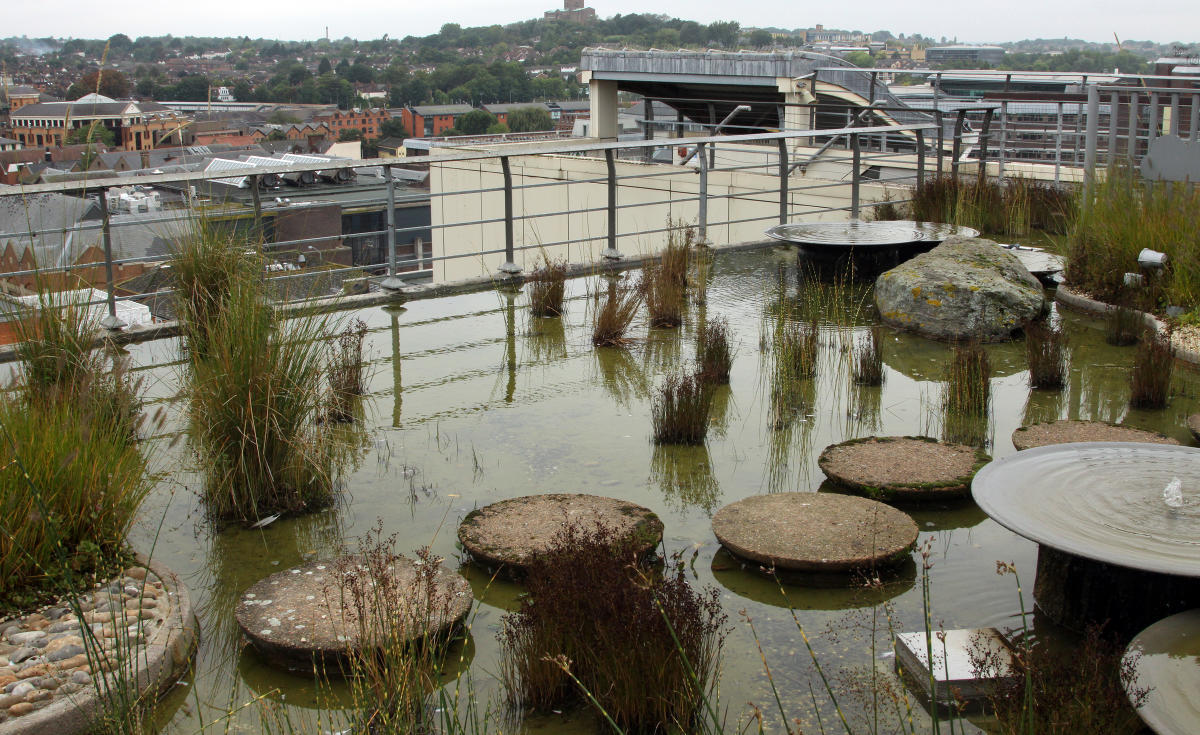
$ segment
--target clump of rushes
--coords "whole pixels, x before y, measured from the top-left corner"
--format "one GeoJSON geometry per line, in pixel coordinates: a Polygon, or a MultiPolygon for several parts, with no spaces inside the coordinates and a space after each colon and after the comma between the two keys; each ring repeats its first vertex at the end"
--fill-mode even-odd
{"type": "Polygon", "coordinates": [[[857,339],[854,346],[852,370],[853,379],[856,384],[870,386],[882,385],[884,373],[881,347],[882,337],[882,327],[875,325],[857,339]]]}
{"type": "Polygon", "coordinates": [[[1061,327],[1052,326],[1043,321],[1030,323],[1025,329],[1027,359],[1030,373],[1030,383],[1034,388],[1056,390],[1065,386],[1067,373],[1067,336],[1061,327]]]}
{"type": "Polygon", "coordinates": [[[1145,325],[1142,315],[1136,310],[1124,305],[1120,305],[1110,310],[1106,324],[1106,341],[1110,344],[1116,346],[1128,346],[1136,344],[1145,329],[1145,325]]]}
{"type": "Polygon", "coordinates": [[[663,277],[670,280],[679,290],[681,294],[685,292],[689,268],[689,263],[695,244],[695,230],[681,222],[669,223],[668,239],[665,247],[660,254],[659,263],[663,272],[663,277]]]}
{"type": "Polygon", "coordinates": [[[1168,401],[1174,358],[1174,351],[1169,334],[1152,333],[1148,329],[1139,341],[1131,374],[1131,406],[1138,408],[1164,408],[1168,401]]]}
{"type": "Polygon", "coordinates": [[[700,377],[687,374],[669,374],[653,399],[651,411],[653,430],[653,439],[656,444],[676,444],[693,445],[702,444],[706,438],[709,421],[709,411],[712,401],[712,389],[700,377]]]}
{"type": "Polygon", "coordinates": [[[326,419],[335,422],[350,422],[354,420],[361,397],[365,394],[365,382],[366,362],[363,357],[363,343],[368,328],[361,319],[356,319],[344,329],[336,339],[328,370],[329,396],[326,419]]]}
{"type": "Polygon", "coordinates": [[[990,397],[990,385],[991,371],[990,362],[986,351],[978,342],[973,341],[955,345],[946,374],[947,383],[944,401],[946,411],[951,414],[980,416],[986,415],[990,397]]]}
{"type": "Polygon", "coordinates": [[[235,232],[232,226],[198,217],[189,223],[188,229],[174,238],[168,265],[175,289],[174,304],[189,352],[201,355],[206,354],[209,330],[222,310],[224,301],[237,282],[257,277],[257,268],[253,252],[255,247],[246,236],[235,232]]]}
{"type": "Polygon", "coordinates": [[[528,275],[525,281],[528,287],[531,311],[534,316],[551,318],[562,316],[564,309],[565,284],[567,273],[567,263],[562,260],[553,260],[546,259],[544,263],[528,275]]]}
{"type": "Polygon", "coordinates": [[[596,346],[622,346],[628,342],[626,335],[636,315],[642,299],[641,289],[631,285],[622,277],[611,280],[607,289],[593,291],[590,298],[593,324],[592,342],[596,346]]]}
{"type": "Polygon", "coordinates": [[[504,617],[501,632],[500,674],[511,705],[544,712],[587,700],[602,711],[620,732],[638,733],[691,731],[707,700],[714,699],[721,652],[728,630],[715,588],[700,593],[689,586],[682,563],[671,564],[663,575],[641,569],[629,543],[616,538],[611,529],[599,525],[590,529],[569,522],[556,534],[548,550],[534,561],[525,580],[528,591],[519,610],[504,617]]]}
{"type": "Polygon", "coordinates": [[[102,357],[91,348],[96,326],[84,307],[55,303],[52,296],[42,295],[40,303],[17,322],[18,353],[24,361],[17,384],[0,396],[0,515],[0,605],[0,616],[11,605],[21,607],[39,602],[44,595],[57,592],[79,573],[106,575],[124,560],[126,535],[151,485],[147,458],[137,440],[142,405],[137,386],[118,364],[107,370],[102,357]]]}
{"type": "Polygon", "coordinates": [[[777,377],[786,380],[796,380],[810,378],[816,376],[819,353],[819,326],[814,320],[807,323],[789,323],[782,325],[774,331],[774,351],[777,377]]]}
{"type": "Polygon", "coordinates": [[[697,376],[702,382],[712,384],[729,384],[734,351],[730,343],[728,321],[724,318],[718,317],[708,320],[700,335],[698,347],[698,365],[697,376]]]}
{"type": "Polygon", "coordinates": [[[207,329],[207,346],[203,356],[192,353],[189,383],[189,431],[204,475],[203,499],[211,515],[224,519],[254,522],[269,514],[302,512],[328,505],[333,499],[332,437],[318,422],[327,401],[323,378],[328,330],[324,316],[312,314],[288,319],[267,301],[263,285],[255,278],[235,284],[207,329]]]}
{"type": "Polygon", "coordinates": [[[680,326],[683,319],[685,288],[679,282],[675,273],[664,264],[647,263],[643,268],[639,286],[648,311],[650,327],[669,328],[680,326]]]}

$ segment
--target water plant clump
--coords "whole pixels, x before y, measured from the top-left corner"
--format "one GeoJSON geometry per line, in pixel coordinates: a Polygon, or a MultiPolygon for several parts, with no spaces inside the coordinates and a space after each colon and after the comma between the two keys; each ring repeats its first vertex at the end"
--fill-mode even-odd
{"type": "Polygon", "coordinates": [[[366,368],[367,364],[363,357],[363,344],[367,331],[367,325],[360,319],[356,319],[339,334],[333,346],[333,353],[329,361],[328,372],[329,393],[325,420],[336,422],[349,422],[354,420],[362,397],[365,393],[366,368]]]}
{"type": "Polygon", "coordinates": [[[698,343],[697,376],[703,383],[718,384],[728,384],[734,355],[730,340],[729,328],[727,319],[720,317],[708,320],[700,334],[698,343]]]}
{"type": "Polygon", "coordinates": [[[696,247],[696,234],[695,229],[680,222],[668,222],[668,237],[667,242],[659,257],[659,264],[662,269],[663,278],[670,281],[682,293],[686,293],[690,262],[693,258],[693,252],[696,247]]]}
{"type": "Polygon", "coordinates": [[[636,315],[642,300],[642,290],[631,285],[623,277],[611,279],[607,289],[596,289],[590,296],[593,328],[592,341],[594,346],[622,346],[628,342],[626,335],[636,315]]]}
{"type": "Polygon", "coordinates": [[[714,697],[727,624],[716,589],[698,592],[688,584],[683,563],[672,564],[662,574],[643,568],[629,545],[605,526],[585,527],[571,521],[556,534],[548,550],[533,561],[526,578],[527,594],[518,611],[506,615],[501,626],[500,674],[510,704],[542,712],[588,701],[621,732],[638,733],[688,731],[709,698],[714,697]]]}
{"type": "Polygon", "coordinates": [[[1047,182],[1040,182],[1020,177],[1011,177],[1004,183],[981,176],[958,176],[947,174],[940,177],[930,177],[914,188],[910,205],[912,218],[919,221],[942,222],[976,228],[986,233],[1006,235],[1024,235],[1035,229],[1055,234],[1064,234],[1074,219],[1075,208],[1072,194],[1069,190],[1047,182]]]}
{"type": "Polygon", "coordinates": [[[568,269],[565,260],[554,260],[546,259],[543,264],[528,275],[525,280],[528,289],[531,313],[537,317],[553,318],[562,316],[564,309],[565,283],[568,269]]]}
{"type": "Polygon", "coordinates": [[[808,379],[815,376],[818,368],[820,331],[817,323],[814,321],[806,323],[787,323],[776,331],[772,349],[775,359],[775,374],[777,378],[786,381],[808,379]]]}
{"type": "Polygon", "coordinates": [[[206,353],[210,330],[223,309],[224,301],[236,284],[258,276],[257,258],[253,256],[258,247],[247,236],[236,232],[231,225],[204,218],[194,218],[183,232],[173,238],[168,266],[174,286],[174,306],[189,352],[201,355],[206,353]]]}
{"type": "Polygon", "coordinates": [[[1135,354],[1133,367],[1130,377],[1131,390],[1130,405],[1136,408],[1147,408],[1152,409],[1165,407],[1169,399],[1172,372],[1174,361],[1174,348],[1169,334],[1151,333],[1148,329],[1140,340],[1135,354]]]}
{"type": "Polygon", "coordinates": [[[288,319],[266,299],[263,285],[255,279],[235,283],[208,328],[205,354],[193,353],[185,391],[189,402],[189,433],[197,451],[204,478],[202,496],[208,511],[217,518],[254,522],[272,513],[294,513],[323,507],[333,501],[333,439],[318,421],[328,401],[324,383],[325,349],[328,333],[325,317],[313,314],[288,319]]]}
{"type": "Polygon", "coordinates": [[[882,326],[874,325],[867,332],[856,340],[854,347],[852,370],[853,383],[866,386],[878,386],[882,384],[884,375],[881,346],[882,340],[882,326]]]}
{"type": "Polygon", "coordinates": [[[674,373],[667,376],[652,401],[651,414],[653,429],[653,439],[656,444],[680,444],[691,445],[702,444],[706,438],[709,422],[709,412],[712,401],[712,387],[698,376],[674,373]]]}
{"type": "MultiPolygon", "coordinates": [[[[638,286],[647,307],[649,324],[653,327],[670,328],[679,326],[683,320],[686,292],[686,287],[681,282],[673,266],[669,268],[667,264],[647,263],[643,268],[638,286]]],[[[686,279],[686,259],[684,265],[684,279],[686,279]]]]}
{"type": "Polygon", "coordinates": [[[1053,326],[1041,320],[1027,325],[1025,329],[1026,351],[1030,374],[1029,378],[1031,386],[1037,389],[1059,390],[1066,385],[1068,361],[1068,339],[1061,326],[1053,326]]]}
{"type": "Polygon", "coordinates": [[[949,414],[973,416],[983,416],[987,414],[990,398],[990,389],[991,367],[987,352],[979,342],[972,341],[955,345],[951,359],[946,370],[946,383],[943,403],[945,411],[949,414]]]}

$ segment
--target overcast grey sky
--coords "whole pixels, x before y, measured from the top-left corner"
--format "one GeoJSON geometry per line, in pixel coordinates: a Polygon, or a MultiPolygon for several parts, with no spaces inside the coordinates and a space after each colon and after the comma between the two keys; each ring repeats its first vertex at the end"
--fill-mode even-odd
{"type": "MultiPolygon", "coordinates": [[[[619,13],[655,12],[701,22],[735,20],[746,26],[808,27],[820,23],[827,27],[869,31],[880,30],[978,42],[1063,37],[1111,42],[1114,32],[1121,38],[1163,42],[1196,40],[1200,33],[1200,0],[1155,0],[1151,2],[1104,0],[1012,0],[981,3],[956,0],[854,0],[818,5],[787,0],[759,0],[744,4],[713,0],[670,0],[648,3],[631,0],[589,0],[603,18],[619,13]]],[[[107,6],[90,0],[48,0],[44,2],[6,3],[3,35],[51,36],[98,38],[121,32],[131,36],[161,34],[211,36],[239,35],[304,40],[323,36],[327,25],[331,37],[377,38],[383,36],[428,35],[449,21],[465,26],[500,24],[536,17],[550,7],[561,7],[561,0],[438,0],[361,0],[345,4],[300,0],[282,4],[235,0],[107,6]]]]}

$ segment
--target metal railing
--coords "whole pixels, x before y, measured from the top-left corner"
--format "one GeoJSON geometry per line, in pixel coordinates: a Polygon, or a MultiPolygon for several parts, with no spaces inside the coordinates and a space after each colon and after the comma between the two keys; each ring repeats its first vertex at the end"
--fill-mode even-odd
{"type": "Polygon", "coordinates": [[[128,267],[167,261],[166,254],[145,253],[114,257],[114,230],[135,225],[183,223],[204,216],[247,223],[256,232],[263,232],[265,219],[282,211],[263,201],[262,181],[285,174],[377,167],[384,173],[382,191],[342,205],[384,208],[383,229],[276,240],[264,246],[273,281],[319,277],[337,280],[348,273],[376,275],[378,288],[399,290],[414,272],[418,277],[438,263],[503,254],[500,275],[519,274],[516,252],[600,240],[605,246],[600,255],[609,260],[621,259],[620,239],[660,234],[670,228],[636,223],[637,210],[684,204],[695,207],[695,225],[702,241],[708,241],[714,227],[783,223],[799,215],[824,214],[857,217],[876,202],[863,200],[864,185],[913,185],[925,179],[928,157],[936,160],[936,171],[942,171],[942,129],[933,123],[906,125],[856,125],[843,128],[674,138],[644,141],[576,141],[509,145],[487,150],[442,150],[418,158],[292,163],[208,172],[157,173],[0,188],[0,204],[19,207],[43,194],[66,195],[83,210],[86,197],[98,195],[98,220],[30,224],[27,228],[0,234],[0,247],[14,239],[37,252],[40,238],[60,237],[68,255],[73,239],[99,236],[102,261],[46,263],[0,272],[0,280],[61,274],[104,289],[105,299],[86,303],[105,307],[104,327],[115,330],[124,327],[115,305],[122,300],[144,301],[172,293],[169,287],[132,292],[118,288],[118,273],[128,267]],[[187,193],[192,186],[245,175],[252,200],[245,206],[215,205],[199,196],[184,195],[180,208],[128,223],[110,211],[105,192],[113,186],[171,187],[187,193]],[[431,203],[447,197],[501,197],[504,214],[405,226],[396,223],[397,203],[427,195],[431,203]],[[392,168],[416,165],[451,168],[466,166],[499,173],[498,185],[486,185],[482,174],[477,186],[418,195],[400,192],[392,168]],[[291,258],[312,244],[349,238],[382,238],[386,243],[386,260],[376,264],[299,269],[291,258]],[[604,232],[552,242],[532,242],[517,235],[516,226],[548,217],[583,216],[604,212],[604,232]],[[445,245],[429,253],[420,237],[402,254],[398,237],[429,233],[447,240],[445,231],[470,226],[503,226],[504,248],[480,248],[461,253],[445,245]],[[832,181],[796,175],[804,162],[794,160],[790,144],[816,145],[828,139],[846,141],[847,151],[823,158],[821,162],[844,167],[845,173],[832,181]],[[549,181],[526,175],[524,162],[566,157],[603,159],[605,175],[549,181]],[[515,195],[534,200],[553,187],[603,186],[603,203],[571,202],[571,189],[566,189],[567,208],[547,212],[516,206],[515,195]],[[633,171],[620,155],[637,149],[694,149],[693,165],[638,164],[633,171]],[[633,189],[661,191],[664,198],[622,200],[633,189]],[[695,194],[661,185],[663,181],[695,181],[695,194]],[[710,218],[712,203],[728,200],[728,217],[710,218]],[[798,204],[797,197],[804,193],[831,198],[823,204],[798,204]],[[906,152],[886,143],[887,137],[912,141],[906,152]],[[777,214],[763,216],[761,204],[777,202],[777,214]],[[737,172],[750,175],[730,183],[737,172]],[[714,185],[717,174],[728,181],[714,185]],[[523,166],[519,182],[513,172],[523,166]]]}

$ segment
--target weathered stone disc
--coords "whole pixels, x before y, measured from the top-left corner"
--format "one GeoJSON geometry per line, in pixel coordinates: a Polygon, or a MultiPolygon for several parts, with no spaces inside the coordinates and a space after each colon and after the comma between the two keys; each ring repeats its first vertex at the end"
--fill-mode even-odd
{"type": "Polygon", "coordinates": [[[1023,450],[1035,447],[1078,442],[1129,442],[1179,445],[1178,441],[1162,434],[1126,426],[1095,421],[1060,420],[1059,421],[1034,424],[1016,429],[1012,436],[1012,441],[1017,450],[1023,450]]]}
{"type": "Polygon", "coordinates": [[[630,538],[638,554],[651,551],[662,539],[663,525],[655,513],[644,507],[622,500],[586,494],[543,494],[508,499],[474,510],[465,517],[459,528],[458,535],[463,546],[477,562],[499,568],[509,574],[520,574],[538,554],[547,550],[553,538],[567,522],[575,522],[590,531],[597,522],[614,530],[614,538],[630,538]]]}
{"type": "Polygon", "coordinates": [[[1193,438],[1200,442],[1200,413],[1190,415],[1187,420],[1187,425],[1192,434],[1193,438]]]}
{"type": "Polygon", "coordinates": [[[991,459],[988,455],[975,447],[945,443],[926,437],[867,437],[829,446],[820,455],[818,463],[822,471],[837,485],[875,499],[921,501],[967,496],[973,475],[991,459]]]}
{"type": "MultiPolygon", "coordinates": [[[[349,654],[373,643],[361,640],[359,619],[348,576],[364,574],[365,569],[354,556],[336,561],[318,561],[277,573],[255,583],[243,594],[236,609],[237,621],[247,639],[268,661],[283,667],[311,671],[314,663],[331,665],[331,673],[337,674],[337,665],[346,660],[349,654]]],[[[391,568],[391,580],[380,574],[382,581],[371,589],[380,591],[362,595],[365,601],[363,616],[368,620],[395,620],[400,638],[411,641],[429,635],[444,634],[463,620],[474,601],[468,582],[458,573],[439,567],[430,582],[419,574],[421,562],[398,556],[391,568]]]]}
{"type": "Polygon", "coordinates": [[[918,527],[908,515],[883,503],[855,496],[809,492],[792,492],[753,496],[723,507],[713,517],[712,528],[719,541],[736,556],[783,570],[814,573],[845,573],[896,564],[907,557],[918,536],[918,527]]]}

